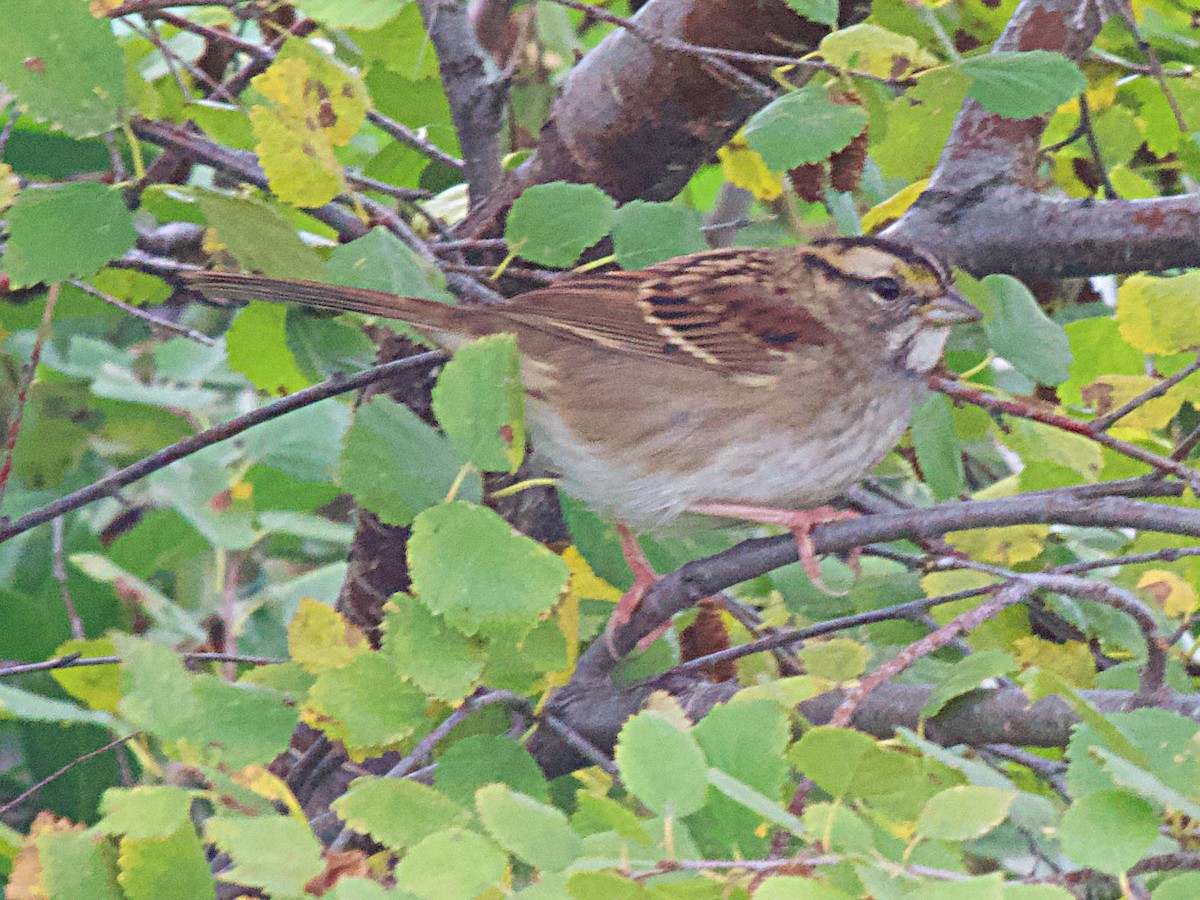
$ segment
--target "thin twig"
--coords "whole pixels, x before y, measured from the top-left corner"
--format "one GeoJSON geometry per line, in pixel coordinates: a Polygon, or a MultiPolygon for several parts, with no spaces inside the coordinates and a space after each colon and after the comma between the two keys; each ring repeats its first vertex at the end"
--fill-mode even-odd
{"type": "Polygon", "coordinates": [[[613,776],[617,776],[617,767],[611,758],[590,741],[560,718],[548,712],[544,712],[538,716],[538,720],[553,731],[568,744],[608,774],[613,776]]]}
{"type": "Polygon", "coordinates": [[[1109,177],[1108,171],[1103,159],[1091,118],[1090,105],[1085,91],[1078,96],[1078,101],[1080,112],[1080,124],[1101,184],[1107,199],[1119,199],[1119,196],[1109,177]]]}
{"type": "Polygon", "coordinates": [[[59,778],[77,766],[117,747],[141,735],[143,731],[136,731],[130,734],[112,741],[72,761],[32,786],[7,803],[0,807],[0,816],[4,815],[27,799],[36,794],[43,788],[59,778]]]}
{"type": "MultiPolygon", "coordinates": [[[[46,302],[37,330],[29,361],[22,375],[17,394],[15,406],[8,429],[4,448],[5,454],[4,462],[0,467],[0,511],[2,511],[4,497],[11,473],[15,448],[20,432],[24,409],[28,398],[28,393],[35,377],[37,368],[45,341],[50,329],[51,319],[61,291],[61,284],[55,283],[48,289],[46,302]]],[[[0,514],[0,523],[4,522],[1,512],[0,514]]]]}
{"type": "Polygon", "coordinates": [[[1147,464],[1157,470],[1180,477],[1195,491],[1200,492],[1200,473],[1177,460],[1154,453],[1129,442],[1116,439],[1105,433],[1097,431],[1089,424],[1056,413],[1048,412],[1018,401],[996,398],[958,382],[938,376],[931,376],[929,380],[932,387],[956,401],[963,401],[987,409],[1006,413],[1052,426],[1068,432],[1084,436],[1123,455],[1147,464]]]}
{"type": "Polygon", "coordinates": [[[12,108],[9,113],[9,116],[0,132],[0,158],[2,158],[5,149],[12,134],[20,113],[16,108],[12,108]]]}
{"type": "Polygon", "coordinates": [[[200,332],[156,315],[127,303],[92,286],[73,278],[69,283],[74,287],[139,319],[207,346],[215,346],[216,340],[200,332]]]}
{"type": "Polygon", "coordinates": [[[60,595],[69,620],[72,637],[76,640],[83,641],[86,636],[84,626],[71,597],[68,586],[67,575],[64,562],[63,520],[57,517],[52,524],[52,537],[53,575],[60,588],[60,595]]]}
{"type": "MultiPolygon", "coordinates": [[[[532,714],[532,709],[527,699],[508,690],[490,690],[481,686],[444,720],[419,742],[411,752],[386,772],[382,777],[401,778],[408,776],[416,766],[432,755],[438,744],[456,727],[478,710],[490,705],[501,704],[507,705],[526,714],[532,714]]],[[[329,845],[328,852],[333,853],[343,850],[354,835],[354,831],[346,825],[329,845]]]]}
{"type": "Polygon", "coordinates": [[[983,595],[992,591],[994,586],[967,589],[929,598],[924,598],[825,621],[805,628],[784,630],[757,640],[689,660],[647,680],[652,682],[671,676],[703,669],[717,663],[740,658],[757,653],[790,646],[810,639],[860,626],[886,621],[910,618],[937,606],[983,595]]]}
{"type": "Polygon", "coordinates": [[[339,375],[180,441],[13,521],[0,520],[0,543],[74,510],[111,495],[117,490],[204,448],[229,439],[257,425],[334,396],[356,390],[414,368],[429,366],[445,360],[446,356],[443,351],[428,351],[423,353],[379,365],[349,377],[339,375]]]}
{"type": "Polygon", "coordinates": [[[1128,0],[1111,0],[1110,8],[1115,8],[1118,14],[1135,40],[1138,49],[1143,53],[1152,76],[1157,80],[1167,102],[1173,113],[1180,132],[1186,134],[1189,130],[1176,99],[1167,82],[1162,64],[1151,43],[1142,36],[1130,4],[1128,0]]]}
{"type": "MultiPolygon", "coordinates": [[[[21,663],[0,667],[0,678],[28,674],[34,672],[106,665],[119,665],[124,661],[118,656],[83,657],[78,651],[52,659],[33,663],[21,663]]],[[[221,652],[186,652],[179,654],[181,658],[188,661],[205,662],[230,662],[249,665],[277,665],[290,661],[283,658],[233,654],[221,652]]]]}
{"type": "Polygon", "coordinates": [[[463,161],[447,153],[426,138],[404,125],[374,110],[367,113],[368,120],[396,140],[432,159],[458,171],[464,170],[465,165],[463,161]]]}
{"type": "Polygon", "coordinates": [[[1106,430],[1119,420],[1131,413],[1150,400],[1163,396],[1173,387],[1200,370],[1200,355],[1192,363],[1169,377],[1158,382],[1150,388],[1136,396],[1120,407],[1094,419],[1090,424],[1092,428],[1098,431],[1106,430]]]}
{"type": "Polygon", "coordinates": [[[922,657],[937,650],[958,636],[1000,613],[1003,609],[1021,602],[1035,589],[1032,584],[1021,580],[1013,580],[974,608],[961,614],[937,630],[914,642],[850,689],[830,720],[831,727],[851,727],[854,714],[862,702],[872,690],[904,671],[922,657]]]}
{"type": "Polygon", "coordinates": [[[240,552],[226,552],[225,557],[225,570],[221,593],[220,615],[222,623],[223,651],[230,658],[222,663],[223,673],[226,680],[232,682],[236,680],[237,673],[236,664],[233,659],[238,653],[236,630],[236,618],[238,587],[244,554],[240,552]]]}

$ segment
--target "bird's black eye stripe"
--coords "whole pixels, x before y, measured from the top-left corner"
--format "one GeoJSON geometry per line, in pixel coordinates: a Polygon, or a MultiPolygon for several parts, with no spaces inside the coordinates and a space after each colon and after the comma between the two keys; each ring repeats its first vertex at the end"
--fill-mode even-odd
{"type": "Polygon", "coordinates": [[[883,300],[890,301],[897,299],[900,295],[902,291],[902,287],[899,281],[890,277],[881,277],[873,279],[870,283],[870,289],[883,300]]]}

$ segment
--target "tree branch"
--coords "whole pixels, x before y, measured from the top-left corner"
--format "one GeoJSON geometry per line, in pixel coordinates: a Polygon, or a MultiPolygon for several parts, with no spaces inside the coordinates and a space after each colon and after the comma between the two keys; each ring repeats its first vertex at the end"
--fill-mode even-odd
{"type": "MultiPolygon", "coordinates": [[[[884,231],[885,236],[920,246],[936,248],[940,255],[974,274],[1006,273],[1022,277],[1076,277],[1105,273],[1124,273],[1194,265],[1200,262],[1200,197],[1193,195],[1152,199],[1095,201],[1045,197],[1036,191],[1039,143],[1050,115],[1020,120],[1002,118],[969,99],[963,106],[926,191],[899,221],[884,231]]],[[[1023,0],[993,48],[999,51],[1049,50],[1080,62],[1099,32],[1101,4],[1066,0],[1023,0]]]]}

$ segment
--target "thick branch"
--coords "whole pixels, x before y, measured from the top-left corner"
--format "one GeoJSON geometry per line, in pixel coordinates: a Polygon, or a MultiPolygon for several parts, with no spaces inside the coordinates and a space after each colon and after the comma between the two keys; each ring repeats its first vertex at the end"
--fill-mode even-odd
{"type": "MultiPolygon", "coordinates": [[[[924,735],[943,745],[965,744],[971,746],[1000,743],[1026,747],[1064,747],[1079,719],[1064,700],[1050,696],[1030,705],[1028,696],[1016,687],[975,691],[950,703],[938,716],[924,722],[924,735]]],[[[651,691],[650,686],[608,693],[568,686],[552,699],[546,710],[569,723],[598,748],[610,750],[626,718],[638,712],[651,691]]],[[[900,727],[918,731],[922,726],[921,712],[933,691],[934,685],[884,683],[865,697],[854,713],[851,727],[880,738],[891,738],[900,727]]],[[[528,746],[549,778],[589,765],[587,760],[543,727],[531,739],[528,746]]],[[[693,721],[703,717],[717,704],[729,701],[741,687],[729,681],[716,685],[701,682],[670,688],[693,721]]],[[[848,695],[839,689],[799,703],[799,712],[814,725],[828,724],[848,695]]],[[[1128,709],[1136,694],[1129,691],[1096,690],[1079,693],[1102,712],[1118,712],[1128,709]]],[[[1197,720],[1200,716],[1200,696],[1170,694],[1157,706],[1197,720]]]]}
{"type": "Polygon", "coordinates": [[[468,6],[455,0],[421,0],[419,6],[430,38],[438,54],[439,66],[451,114],[463,153],[467,181],[473,205],[477,205],[499,185],[503,173],[499,140],[507,91],[503,78],[488,54],[480,45],[468,17],[468,6]]]}
{"type": "MultiPolygon", "coordinates": [[[[777,0],[649,0],[633,19],[638,33],[622,28],[611,33],[572,70],[541,134],[536,151],[483,208],[471,216],[459,231],[466,236],[482,233],[498,219],[517,195],[530,185],[557,180],[596,184],[621,202],[637,198],[663,200],[674,196],[695,172],[765,101],[763,96],[715,73],[700,55],[668,50],[641,35],[654,34],[671,41],[760,53],[782,53],[798,58],[816,47],[829,29],[801,18],[777,0]]],[[[862,20],[871,6],[862,0],[841,0],[839,22],[844,26],[862,20]]]]}
{"type": "MultiPolygon", "coordinates": [[[[813,530],[814,547],[819,554],[842,552],[876,542],[925,539],[960,530],[1024,524],[1064,524],[1089,527],[1126,528],[1200,536],[1200,511],[1115,497],[1084,499],[1062,490],[995,500],[945,503],[932,507],[863,517],[820,526],[813,530]]],[[[595,643],[581,656],[575,677],[594,681],[606,679],[619,659],[631,652],[637,642],[675,614],[689,607],[704,597],[797,560],[796,541],[789,536],[746,541],[721,554],[690,563],[663,578],[649,592],[627,625],[613,633],[612,651],[603,640],[595,643]]]]}
{"type": "MultiPolygon", "coordinates": [[[[969,98],[961,110],[926,191],[900,221],[884,232],[888,237],[935,249],[945,258],[977,275],[1000,272],[1026,277],[1074,277],[1105,273],[1123,273],[1196,265],[1200,260],[1200,197],[1193,195],[1155,199],[1091,201],[1045,197],[1036,192],[1039,145],[1050,115],[1017,120],[1000,117],[969,98]]],[[[993,48],[999,51],[1049,50],[1081,62],[1100,29],[1100,5],[1074,0],[1023,0],[993,48]]]]}

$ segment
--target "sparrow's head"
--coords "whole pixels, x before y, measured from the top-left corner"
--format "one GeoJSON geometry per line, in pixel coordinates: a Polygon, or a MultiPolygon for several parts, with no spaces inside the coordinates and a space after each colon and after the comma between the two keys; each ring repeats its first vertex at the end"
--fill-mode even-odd
{"type": "Polygon", "coordinates": [[[976,321],[982,316],[955,288],[948,267],[934,256],[906,245],[874,237],[826,238],[816,242],[829,278],[841,281],[856,299],[854,314],[865,316],[868,324],[885,331],[888,346],[901,366],[914,372],[928,372],[940,359],[951,325],[976,321]]]}

